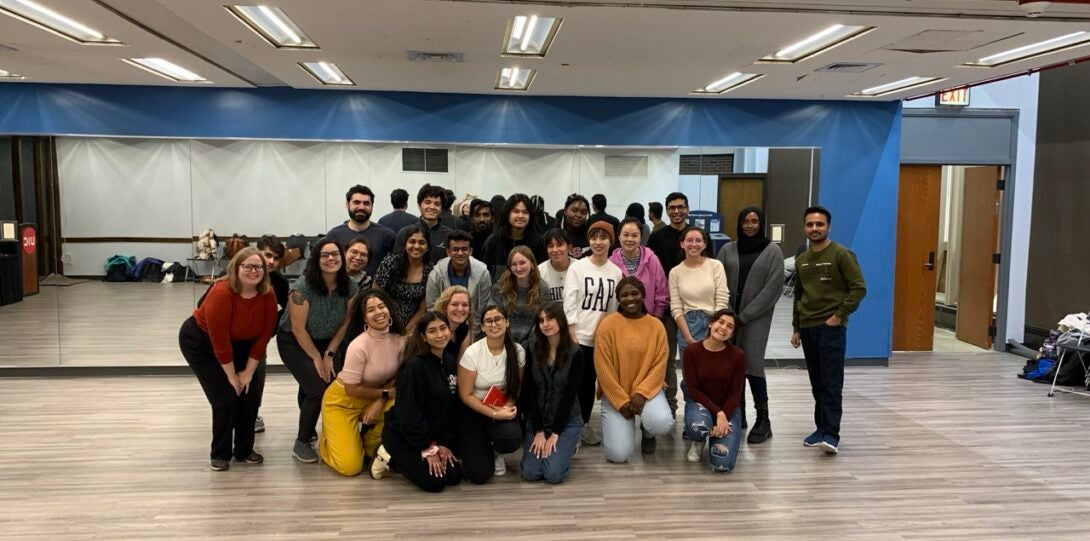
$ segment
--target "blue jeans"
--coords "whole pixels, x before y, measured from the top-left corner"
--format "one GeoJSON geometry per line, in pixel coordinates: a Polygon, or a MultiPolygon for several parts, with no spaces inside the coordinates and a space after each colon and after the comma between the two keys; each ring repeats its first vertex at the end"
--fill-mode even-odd
{"type": "Polygon", "coordinates": [[[846,337],[846,328],[842,326],[832,327],[824,324],[816,327],[802,328],[799,331],[815,404],[814,419],[816,428],[827,435],[831,435],[839,441],[840,437],[839,431],[842,414],[842,396],[844,377],[846,337]]]}
{"type": "Polygon", "coordinates": [[[528,481],[537,481],[542,480],[550,484],[557,484],[562,482],[569,476],[571,461],[578,444],[584,421],[580,415],[573,415],[563,430],[559,435],[555,449],[552,454],[545,458],[536,458],[530,450],[537,429],[529,422],[527,423],[523,448],[523,455],[520,467],[524,479],[528,481]]]}
{"type": "Polygon", "coordinates": [[[686,401],[685,406],[683,434],[687,440],[703,442],[706,437],[709,441],[704,457],[713,471],[724,472],[730,472],[735,468],[741,437],[741,412],[739,407],[728,418],[731,429],[725,437],[710,437],[709,435],[716,422],[715,416],[699,402],[693,401],[686,401]]]}
{"type": "MultiPolygon", "coordinates": [[[[626,463],[634,454],[635,418],[627,419],[612,406],[603,395],[601,402],[603,450],[607,460],[616,463],[626,463]]],[[[671,432],[675,421],[663,392],[659,392],[645,403],[640,419],[644,437],[653,437],[671,432]]]]}
{"type": "MultiPolygon", "coordinates": [[[[707,338],[709,331],[709,316],[702,311],[698,310],[694,310],[685,313],[683,317],[689,329],[689,332],[693,339],[699,341],[707,338]]],[[[684,355],[684,351],[686,347],[686,343],[683,332],[679,329],[676,333],[679,362],[683,367],[684,355]]],[[[687,387],[684,380],[682,380],[680,386],[684,400],[688,401],[689,397],[687,387]]]]}

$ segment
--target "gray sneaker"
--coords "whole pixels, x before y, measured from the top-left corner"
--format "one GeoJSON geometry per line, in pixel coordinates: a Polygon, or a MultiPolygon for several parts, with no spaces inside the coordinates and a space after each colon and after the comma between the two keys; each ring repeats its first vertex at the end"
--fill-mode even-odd
{"type": "Polygon", "coordinates": [[[590,445],[600,445],[602,442],[601,438],[589,423],[584,425],[581,432],[580,439],[583,444],[590,445]]]}
{"type": "Polygon", "coordinates": [[[229,461],[220,459],[212,459],[210,462],[210,466],[213,471],[225,471],[229,469],[230,465],[229,461]]]}
{"type": "Polygon", "coordinates": [[[318,457],[313,448],[308,443],[296,440],[293,449],[292,456],[297,460],[304,463],[314,463],[318,462],[318,457]]]}
{"type": "Polygon", "coordinates": [[[257,433],[263,433],[266,429],[264,421],[261,416],[257,416],[255,421],[254,432],[257,433]]]}

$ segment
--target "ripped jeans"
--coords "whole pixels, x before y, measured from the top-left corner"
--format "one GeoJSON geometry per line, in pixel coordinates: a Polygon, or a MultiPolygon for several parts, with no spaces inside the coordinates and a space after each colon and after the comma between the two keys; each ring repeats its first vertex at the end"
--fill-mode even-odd
{"type": "Polygon", "coordinates": [[[741,424],[741,412],[739,407],[728,417],[731,429],[725,437],[708,437],[715,424],[715,416],[699,402],[688,400],[685,403],[683,436],[686,440],[703,442],[707,437],[709,441],[704,456],[712,470],[720,472],[729,472],[735,468],[742,433],[741,424]]]}

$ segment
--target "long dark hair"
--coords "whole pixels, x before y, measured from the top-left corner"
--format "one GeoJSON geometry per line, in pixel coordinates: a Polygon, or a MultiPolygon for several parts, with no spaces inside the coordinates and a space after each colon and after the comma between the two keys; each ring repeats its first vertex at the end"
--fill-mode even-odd
{"type": "Polygon", "coordinates": [[[637,202],[629,204],[626,210],[626,218],[636,218],[641,225],[645,224],[645,213],[644,208],[642,204],[637,202]]]}
{"type": "MultiPolygon", "coordinates": [[[[421,225],[418,223],[407,227],[406,232],[401,245],[395,247],[394,256],[394,263],[391,274],[392,279],[398,281],[404,281],[408,272],[409,264],[409,257],[406,250],[406,246],[408,241],[413,235],[418,233],[422,235],[426,244],[426,248],[422,260],[422,264],[426,266],[430,260],[431,245],[429,232],[421,225]]],[[[423,276],[426,283],[427,276],[423,276]]]]}
{"type": "Polygon", "coordinates": [[[433,311],[428,311],[418,320],[413,332],[409,334],[403,356],[404,361],[414,357],[421,357],[431,353],[431,347],[426,340],[425,331],[428,325],[433,321],[440,320],[449,326],[449,321],[445,314],[433,311]]]}
{"type": "MultiPolygon", "coordinates": [[[[519,392],[521,388],[521,378],[519,372],[518,354],[516,345],[509,332],[505,332],[503,338],[506,357],[505,377],[506,393],[510,399],[517,400],[519,392]]],[[[489,305],[481,312],[481,328],[484,329],[484,320],[489,312],[494,311],[499,312],[504,318],[508,318],[508,312],[502,307],[498,305],[489,305]]]]}
{"type": "Polygon", "coordinates": [[[527,194],[517,193],[507,199],[503,207],[499,221],[496,224],[495,230],[501,239],[506,238],[511,238],[510,214],[518,203],[522,203],[526,207],[530,218],[526,227],[523,232],[523,239],[535,239],[541,236],[538,230],[538,222],[534,218],[535,207],[527,194]]]}
{"type": "Polygon", "coordinates": [[[304,272],[305,283],[313,291],[328,295],[330,292],[326,287],[320,266],[321,252],[324,247],[331,244],[336,246],[340,257],[341,265],[336,274],[336,286],[335,290],[341,297],[348,297],[350,279],[346,270],[344,251],[332,237],[327,236],[320,239],[314,246],[312,250],[312,255],[307,261],[304,272]]]}
{"type": "Polygon", "coordinates": [[[555,355],[554,366],[561,367],[567,360],[569,353],[574,346],[569,330],[569,324],[563,306],[555,302],[549,302],[544,305],[538,314],[538,320],[535,324],[532,333],[534,338],[533,353],[535,362],[547,362],[549,345],[549,340],[542,332],[540,328],[540,315],[543,314],[547,317],[556,321],[559,329],[559,341],[555,355]]]}

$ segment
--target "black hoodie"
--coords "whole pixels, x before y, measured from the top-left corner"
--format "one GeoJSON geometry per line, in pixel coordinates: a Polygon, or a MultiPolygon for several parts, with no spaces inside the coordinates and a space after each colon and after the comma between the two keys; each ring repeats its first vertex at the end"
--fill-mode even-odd
{"type": "Polygon", "coordinates": [[[385,414],[386,427],[401,434],[410,445],[420,451],[427,449],[433,441],[450,448],[457,432],[460,418],[460,400],[457,395],[457,362],[449,353],[441,359],[430,353],[408,359],[401,369],[397,381],[397,397],[393,407],[385,414]]]}

